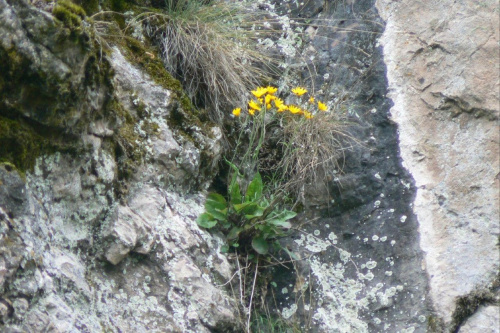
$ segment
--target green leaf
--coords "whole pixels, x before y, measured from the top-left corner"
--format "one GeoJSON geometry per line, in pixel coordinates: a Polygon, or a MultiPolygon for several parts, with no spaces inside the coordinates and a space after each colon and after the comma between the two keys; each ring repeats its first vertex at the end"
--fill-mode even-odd
{"type": "Polygon", "coordinates": [[[214,218],[220,221],[224,221],[227,220],[227,203],[224,197],[217,193],[209,193],[206,200],[205,204],[205,208],[207,213],[211,214],[214,218]]]}
{"type": "Polygon", "coordinates": [[[222,207],[224,207],[220,209],[222,209],[228,205],[227,204],[225,198],[221,195],[217,193],[213,192],[212,192],[207,195],[207,197],[206,202],[210,202],[210,204],[215,205],[219,205],[222,207]]]}
{"type": "Polygon", "coordinates": [[[223,229],[229,229],[232,225],[231,223],[226,220],[222,221],[219,221],[223,229]]]}
{"type": "Polygon", "coordinates": [[[258,253],[263,255],[268,253],[269,247],[269,245],[266,240],[262,237],[256,237],[252,239],[252,246],[254,250],[258,253]]]}
{"type": "Polygon", "coordinates": [[[244,177],[242,176],[244,175],[240,174],[239,169],[236,165],[226,159],[225,160],[227,164],[228,162],[228,164],[235,173],[239,177],[244,177]]]}
{"type": "Polygon", "coordinates": [[[288,229],[292,227],[291,223],[287,221],[275,220],[269,220],[268,223],[272,224],[279,227],[288,229]]]}
{"type": "Polygon", "coordinates": [[[286,221],[296,216],[297,215],[295,212],[287,210],[283,210],[282,212],[277,213],[273,212],[272,217],[267,222],[267,223],[282,227],[283,228],[289,228],[291,227],[291,223],[286,221]]]}
{"type": "Polygon", "coordinates": [[[252,215],[260,210],[258,205],[256,203],[250,202],[244,202],[246,203],[239,204],[235,204],[234,207],[237,213],[242,213],[242,212],[247,215],[252,215]]]}
{"type": "Polygon", "coordinates": [[[223,245],[222,247],[221,245],[220,252],[221,253],[229,253],[229,251],[230,247],[227,245],[223,245]]]}
{"type": "Polygon", "coordinates": [[[253,202],[257,201],[262,197],[263,185],[262,179],[259,173],[256,173],[256,174],[251,182],[248,186],[245,198],[246,201],[250,201],[253,202]]]}
{"type": "Polygon", "coordinates": [[[229,240],[233,240],[238,238],[240,233],[243,229],[235,226],[229,232],[227,236],[228,241],[229,240]]]}
{"type": "Polygon", "coordinates": [[[213,227],[217,224],[217,222],[211,214],[207,213],[203,213],[198,217],[196,221],[199,226],[205,228],[209,229],[213,227]]]}
{"type": "Polygon", "coordinates": [[[263,215],[264,211],[264,209],[255,203],[251,203],[247,205],[240,211],[243,212],[245,214],[245,218],[249,220],[256,217],[260,217],[263,215]]]}
{"type": "Polygon", "coordinates": [[[233,179],[230,185],[229,191],[230,195],[230,200],[232,205],[241,204],[242,202],[242,196],[240,191],[240,187],[236,179],[236,174],[234,174],[233,177],[233,179]]]}

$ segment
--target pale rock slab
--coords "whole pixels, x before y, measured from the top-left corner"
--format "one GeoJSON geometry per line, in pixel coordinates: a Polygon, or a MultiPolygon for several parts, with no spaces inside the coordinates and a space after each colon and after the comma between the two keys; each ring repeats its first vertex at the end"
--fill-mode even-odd
{"type": "Polygon", "coordinates": [[[460,327],[459,333],[474,333],[478,332],[485,333],[496,333],[500,332],[500,310],[499,306],[489,305],[481,308],[471,317],[467,320],[465,324],[460,327]]]}
{"type": "Polygon", "coordinates": [[[401,153],[405,166],[416,180],[417,192],[413,211],[418,216],[421,248],[425,251],[425,262],[430,281],[430,293],[435,309],[446,325],[451,325],[457,299],[474,291],[487,289],[498,273],[499,265],[498,237],[499,231],[499,132],[498,128],[499,106],[499,9],[497,1],[393,1],[377,0],[377,6],[387,25],[380,42],[383,46],[390,92],[389,96],[394,102],[391,112],[394,121],[398,124],[401,153]]]}

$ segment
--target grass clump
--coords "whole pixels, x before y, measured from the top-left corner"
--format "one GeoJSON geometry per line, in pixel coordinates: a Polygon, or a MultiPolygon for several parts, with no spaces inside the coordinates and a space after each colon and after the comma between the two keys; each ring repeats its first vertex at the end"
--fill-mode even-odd
{"type": "Polygon", "coordinates": [[[258,32],[254,29],[254,17],[245,11],[241,5],[236,2],[189,0],[166,0],[164,9],[144,12],[136,16],[128,25],[144,24],[147,33],[161,49],[161,55],[166,67],[182,84],[191,99],[197,107],[207,107],[212,121],[221,124],[224,118],[223,110],[236,102],[242,102],[249,89],[265,79],[271,68],[272,60],[257,49],[258,32]]]}

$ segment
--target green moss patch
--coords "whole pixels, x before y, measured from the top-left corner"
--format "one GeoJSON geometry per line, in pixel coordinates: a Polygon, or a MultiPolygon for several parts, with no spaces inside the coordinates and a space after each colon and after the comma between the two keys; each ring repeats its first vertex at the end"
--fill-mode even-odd
{"type": "Polygon", "coordinates": [[[50,154],[59,151],[72,154],[77,155],[79,151],[76,147],[76,141],[71,137],[52,129],[41,127],[39,124],[33,125],[29,123],[21,118],[15,119],[10,119],[0,115],[0,163],[9,163],[13,165],[23,174],[27,171],[33,171],[37,158],[44,154],[50,154]]]}
{"type": "Polygon", "coordinates": [[[77,5],[70,1],[64,0],[59,0],[54,7],[52,12],[55,17],[59,20],[64,23],[67,27],[72,29],[81,26],[82,20],[86,15],[85,10],[81,7],[77,5]]]}

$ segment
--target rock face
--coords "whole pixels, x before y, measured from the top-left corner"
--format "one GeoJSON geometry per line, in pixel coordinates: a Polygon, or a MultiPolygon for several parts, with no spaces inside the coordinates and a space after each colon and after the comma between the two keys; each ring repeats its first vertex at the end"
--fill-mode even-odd
{"type": "MultiPolygon", "coordinates": [[[[498,127],[499,107],[499,9],[497,1],[390,2],[392,1],[376,1],[381,15],[388,22],[382,40],[389,84],[389,95],[394,102],[391,113],[398,126],[401,154],[405,166],[414,178],[417,189],[413,210],[418,218],[421,249],[425,252],[426,269],[429,275],[430,296],[438,316],[443,319],[445,326],[453,330],[459,327],[465,318],[461,317],[463,305],[458,300],[472,299],[481,294],[498,293],[499,252],[498,247],[499,221],[499,135],[498,127]]],[[[498,332],[499,310],[487,312],[496,318],[498,332]]],[[[470,332],[471,326],[467,324],[462,330],[470,332]]],[[[489,295],[480,302],[493,301],[489,295]]]]}
{"type": "Polygon", "coordinates": [[[221,241],[198,228],[194,219],[203,211],[203,196],[194,191],[205,187],[208,164],[203,159],[218,161],[220,130],[208,124],[203,129],[192,123],[188,134],[175,132],[168,123],[171,113],[189,113],[180,107],[174,92],[154,82],[151,77],[127,60],[118,48],[108,50],[106,56],[99,58],[92,31],[68,26],[23,1],[1,1],[0,5],[0,55],[2,67],[0,114],[2,129],[0,135],[1,156],[0,173],[0,331],[5,332],[100,332],[104,331],[123,332],[208,332],[238,326],[233,298],[216,285],[232,277],[232,267],[219,252],[221,241]],[[196,139],[196,144],[185,138],[189,134],[196,139]]]}
{"type": "Polygon", "coordinates": [[[284,278],[277,291],[288,286],[288,293],[280,298],[286,314],[293,309],[298,317],[310,318],[314,330],[321,332],[427,332],[427,322],[432,310],[427,298],[427,274],[422,264],[423,254],[420,248],[418,232],[418,220],[412,211],[415,189],[411,175],[403,168],[399,154],[397,125],[391,120],[389,110],[392,104],[387,95],[387,81],[382,49],[377,42],[383,31],[383,23],[372,1],[358,1],[348,4],[325,5],[310,13],[322,13],[313,17],[309,31],[314,30],[305,47],[304,58],[310,60],[307,64],[318,73],[310,79],[307,70],[301,73],[306,85],[316,87],[337,111],[344,110],[353,124],[348,133],[356,142],[346,139],[344,145],[353,147],[346,150],[342,170],[333,170],[327,175],[331,180],[326,186],[319,184],[306,189],[305,200],[309,205],[299,220],[305,225],[303,231],[288,241],[287,246],[306,259],[306,264],[297,264],[298,277],[290,281],[284,278]],[[297,286],[298,281],[302,281],[303,289],[287,285],[297,286]]]}
{"type": "MultiPolygon", "coordinates": [[[[304,19],[299,27],[293,43],[277,37],[278,51],[287,56],[285,84],[309,86],[336,111],[344,112],[352,124],[347,134],[342,170],[330,170],[324,177],[329,181],[303,187],[303,208],[296,221],[302,230],[281,241],[299,260],[269,269],[268,287],[258,296],[276,306],[269,311],[305,332],[499,332],[499,159],[498,4],[493,1],[391,1],[387,0],[315,1],[250,2],[254,10],[270,10],[268,18],[286,14],[304,19]]],[[[106,41],[96,26],[84,21],[80,11],[51,13],[56,3],[42,1],[0,0],[0,332],[243,332],[238,298],[225,282],[235,277],[236,267],[219,251],[225,240],[198,227],[195,220],[203,211],[204,192],[217,172],[214,167],[221,156],[221,129],[205,120],[203,113],[192,109],[178,82],[171,78],[148,41],[106,41]]],[[[95,12],[99,2],[80,2],[95,12]]],[[[144,1],[148,5],[158,5],[158,1],[144,1]]]]}

